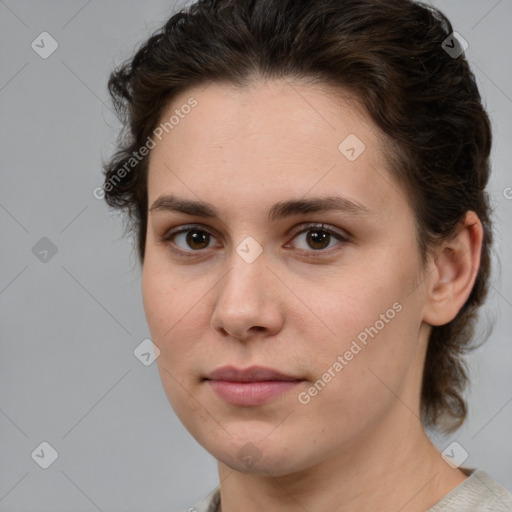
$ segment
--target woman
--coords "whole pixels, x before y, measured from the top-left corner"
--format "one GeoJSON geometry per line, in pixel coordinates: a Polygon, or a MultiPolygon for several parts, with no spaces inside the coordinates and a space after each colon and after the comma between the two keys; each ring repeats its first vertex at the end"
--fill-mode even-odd
{"type": "Polygon", "coordinates": [[[465,449],[456,443],[440,453],[424,430],[455,431],[466,418],[464,351],[470,348],[476,312],[486,297],[490,268],[491,222],[487,193],[491,128],[460,40],[443,14],[429,6],[406,0],[327,0],[322,2],[259,0],[201,0],[174,16],[110,77],[109,87],[128,132],[105,170],[105,196],[109,205],[126,209],[142,266],[143,300],[164,388],[174,410],[194,438],[218,460],[220,484],[195,510],[204,511],[385,511],[511,510],[512,496],[481,469],[464,467],[465,449]]]}

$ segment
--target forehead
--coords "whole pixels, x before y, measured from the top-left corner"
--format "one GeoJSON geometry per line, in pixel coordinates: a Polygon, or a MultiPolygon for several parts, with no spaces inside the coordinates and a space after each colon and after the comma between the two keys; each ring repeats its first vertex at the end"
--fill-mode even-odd
{"type": "Polygon", "coordinates": [[[324,87],[283,79],[256,82],[244,87],[215,83],[189,89],[178,96],[168,105],[161,118],[162,127],[173,117],[172,129],[170,123],[151,152],[148,189],[150,204],[159,193],[167,191],[191,198],[207,194],[223,203],[235,204],[237,196],[242,205],[258,207],[266,198],[274,200],[282,195],[303,196],[310,192],[315,195],[336,191],[363,204],[369,200],[378,208],[385,207],[397,192],[398,183],[387,185],[392,179],[388,174],[384,137],[368,117],[358,101],[349,95],[324,87]],[[193,108],[183,107],[195,103],[193,108]]]}
{"type": "Polygon", "coordinates": [[[174,98],[162,114],[161,122],[164,123],[181,110],[191,110],[172,129],[173,138],[178,145],[184,138],[191,140],[191,134],[198,145],[227,142],[237,139],[237,143],[249,137],[269,137],[275,142],[283,142],[296,140],[318,146],[323,142],[332,146],[332,138],[325,139],[326,133],[339,138],[349,129],[357,130],[370,146],[382,145],[382,141],[376,133],[376,128],[369,118],[365,110],[354,95],[322,84],[303,83],[284,78],[282,79],[256,81],[242,87],[216,82],[189,89],[174,98]],[[193,109],[185,108],[192,98],[198,103],[193,109]],[[199,125],[202,130],[196,131],[199,125]]]}

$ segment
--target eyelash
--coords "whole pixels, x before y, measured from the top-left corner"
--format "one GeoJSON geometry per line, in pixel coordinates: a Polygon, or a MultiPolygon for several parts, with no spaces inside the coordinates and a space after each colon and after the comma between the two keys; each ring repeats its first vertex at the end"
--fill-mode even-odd
{"type": "MultiPolygon", "coordinates": [[[[327,227],[323,224],[315,223],[310,224],[303,225],[294,232],[292,240],[298,236],[309,231],[318,231],[327,233],[335,238],[340,242],[337,246],[343,246],[351,242],[349,238],[332,229],[327,227]]],[[[168,246],[174,245],[173,240],[177,235],[191,231],[203,232],[213,237],[215,236],[199,224],[183,225],[178,229],[169,231],[161,237],[160,241],[163,245],[168,246]]],[[[201,253],[205,250],[195,250],[185,251],[181,249],[171,248],[172,251],[184,257],[189,257],[196,258],[202,256],[201,253]]],[[[309,257],[317,258],[329,255],[333,252],[328,249],[315,250],[305,251],[309,257]]]]}

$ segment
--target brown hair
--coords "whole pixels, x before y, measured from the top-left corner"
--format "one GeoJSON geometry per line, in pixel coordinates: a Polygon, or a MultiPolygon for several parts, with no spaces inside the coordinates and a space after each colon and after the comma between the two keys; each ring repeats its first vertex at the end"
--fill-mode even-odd
{"type": "Polygon", "coordinates": [[[467,211],[474,210],[483,224],[484,236],[480,267],[472,292],[454,320],[445,325],[432,327],[425,363],[421,397],[421,418],[424,425],[452,433],[462,424],[467,414],[466,402],[462,396],[468,381],[464,355],[471,349],[477,310],[487,295],[492,237],[489,202],[485,188],[488,180],[491,128],[473,75],[463,54],[448,52],[449,48],[459,49],[457,41],[449,38],[453,31],[450,21],[438,10],[428,5],[407,0],[200,0],[170,17],[166,24],[144,43],[132,58],[113,72],[109,81],[109,90],[125,129],[121,135],[117,152],[105,166],[105,199],[109,205],[127,211],[125,228],[137,238],[139,259],[143,264],[147,218],[147,178],[148,156],[133,161],[133,156],[149,139],[159,123],[164,109],[176,95],[194,86],[210,82],[222,82],[242,86],[257,78],[293,78],[314,80],[356,94],[376,124],[392,143],[392,164],[389,169],[405,189],[415,214],[419,249],[424,263],[429,250],[453,235],[467,211]]]}

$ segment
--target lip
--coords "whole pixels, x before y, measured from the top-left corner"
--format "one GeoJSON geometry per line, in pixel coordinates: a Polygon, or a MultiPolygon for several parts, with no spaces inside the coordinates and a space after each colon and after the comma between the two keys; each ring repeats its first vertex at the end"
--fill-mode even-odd
{"type": "Polygon", "coordinates": [[[257,406],[268,402],[298,385],[303,379],[293,376],[284,374],[274,369],[258,366],[253,366],[245,369],[241,369],[231,366],[225,366],[215,370],[208,375],[205,380],[220,398],[230,404],[240,406],[257,406]]]}
{"type": "Polygon", "coordinates": [[[258,366],[254,366],[244,369],[240,369],[233,366],[224,366],[219,368],[218,368],[207,375],[206,379],[211,380],[220,380],[238,382],[278,381],[288,381],[303,380],[301,378],[285,374],[276,370],[266,367],[258,366]]]}

